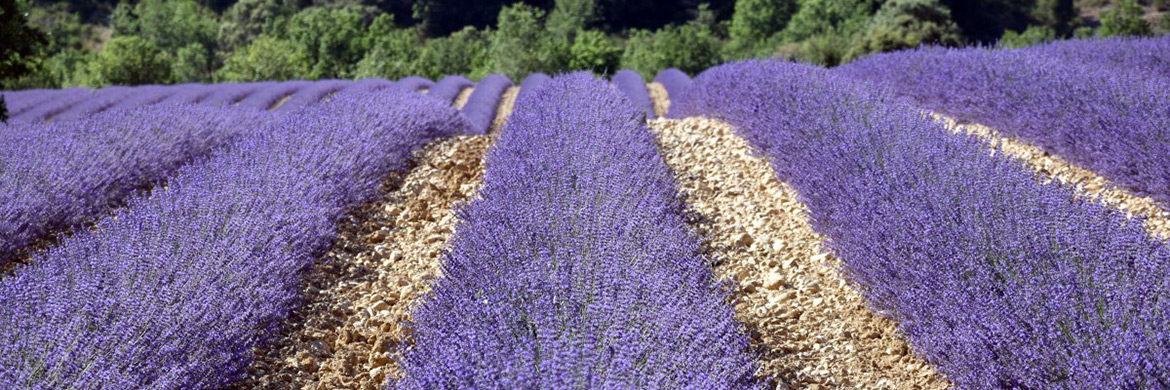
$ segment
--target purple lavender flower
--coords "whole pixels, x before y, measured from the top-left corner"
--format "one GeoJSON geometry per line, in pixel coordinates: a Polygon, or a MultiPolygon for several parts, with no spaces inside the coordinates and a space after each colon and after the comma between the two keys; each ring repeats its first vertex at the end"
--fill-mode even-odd
{"type": "Polygon", "coordinates": [[[632,106],[616,89],[584,72],[553,79],[521,101],[486,158],[487,169],[479,199],[461,212],[459,225],[444,264],[444,275],[414,314],[415,343],[402,362],[406,377],[389,387],[405,389],[439,388],[742,389],[761,388],[752,376],[755,366],[743,329],[734,319],[727,293],[714,278],[697,238],[686,226],[674,182],[644,121],[644,112],[632,106]]]}

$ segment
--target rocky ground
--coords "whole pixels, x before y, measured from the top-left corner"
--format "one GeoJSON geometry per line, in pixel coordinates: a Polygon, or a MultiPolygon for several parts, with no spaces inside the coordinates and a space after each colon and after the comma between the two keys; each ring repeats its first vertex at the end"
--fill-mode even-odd
{"type": "Polygon", "coordinates": [[[429,288],[430,284],[441,272],[440,262],[444,246],[454,233],[456,208],[473,197],[482,181],[482,159],[492,140],[489,136],[459,136],[436,141],[425,149],[416,168],[400,181],[402,185],[381,199],[356,211],[344,225],[337,244],[310,273],[304,293],[308,302],[288,319],[291,326],[266,348],[256,350],[256,362],[249,367],[247,379],[229,388],[237,389],[377,389],[398,372],[392,351],[410,340],[410,329],[406,326],[411,308],[429,288]]]}
{"type": "Polygon", "coordinates": [[[647,84],[647,89],[652,102],[655,113],[658,117],[662,117],[667,114],[670,104],[667,91],[661,83],[653,82],[647,84]]]}
{"type": "Polygon", "coordinates": [[[1001,135],[998,131],[984,125],[968,123],[957,123],[954,119],[938,114],[930,114],[937,120],[943,123],[953,132],[977,137],[994,153],[1001,153],[1019,161],[1050,181],[1054,180],[1062,185],[1072,188],[1080,195],[1103,203],[1126,213],[1128,217],[1140,216],[1145,218],[1146,229],[1152,236],[1170,240],[1170,212],[1159,207],[1152,198],[1139,196],[1086,169],[1078,166],[1058,156],[1052,155],[1033,145],[1001,135]]]}
{"type": "Polygon", "coordinates": [[[658,136],[662,153],[677,178],[688,205],[699,217],[694,224],[706,239],[704,247],[715,260],[717,276],[737,281],[735,292],[737,318],[746,325],[762,366],[760,374],[776,378],[780,389],[942,389],[950,385],[910,349],[893,322],[870,310],[861,296],[837,271],[841,261],[821,245],[824,238],[812,230],[805,210],[792,187],[778,181],[766,160],[754,155],[749,145],[726,124],[703,118],[689,118],[683,121],[660,119],[651,122],[651,128],[658,136]]]}

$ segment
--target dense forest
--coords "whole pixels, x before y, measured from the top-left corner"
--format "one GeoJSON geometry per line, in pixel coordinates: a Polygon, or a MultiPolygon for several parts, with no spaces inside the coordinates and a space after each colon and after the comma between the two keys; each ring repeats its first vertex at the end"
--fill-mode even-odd
{"type": "Polygon", "coordinates": [[[702,2],[698,0],[480,0],[121,0],[78,0],[58,1],[0,0],[0,89],[268,80],[424,76],[432,79],[456,73],[475,79],[498,72],[517,80],[524,74],[587,68],[604,75],[625,67],[649,76],[671,66],[693,74],[720,62],[753,57],[777,57],[832,66],[872,53],[931,44],[951,46],[979,44],[1013,47],[1073,36],[1155,35],[1170,30],[1169,0],[749,0],[702,2]]]}

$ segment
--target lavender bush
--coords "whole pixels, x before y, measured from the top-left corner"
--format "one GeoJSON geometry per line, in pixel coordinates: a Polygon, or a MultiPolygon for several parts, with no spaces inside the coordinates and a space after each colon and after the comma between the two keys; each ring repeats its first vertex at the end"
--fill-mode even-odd
{"type": "Polygon", "coordinates": [[[643,121],[644,113],[629,104],[619,91],[585,73],[557,77],[521,101],[487,158],[487,170],[479,199],[460,212],[461,221],[444,264],[444,277],[436,281],[433,292],[413,314],[416,345],[407,351],[402,365],[407,375],[390,387],[405,389],[441,388],[546,389],[575,388],[606,389],[628,388],[697,389],[759,388],[753,379],[754,361],[748,350],[748,342],[699,248],[699,239],[688,232],[672,177],[643,121]]]}
{"type": "MultiPolygon", "coordinates": [[[[179,88],[192,88],[185,86],[170,86],[154,85],[152,86],[146,86],[136,87],[127,95],[104,110],[96,111],[87,115],[90,115],[107,110],[136,108],[160,103],[167,98],[181,91],[179,88]]],[[[175,105],[180,103],[171,103],[175,105]]]]}
{"type": "Polygon", "coordinates": [[[275,109],[276,112],[283,112],[285,113],[318,103],[333,94],[352,84],[352,81],[342,80],[324,80],[320,81],[316,81],[300,90],[294,94],[285,102],[275,109]]]}
{"type": "Polygon", "coordinates": [[[6,100],[10,116],[13,117],[22,113],[27,110],[42,104],[55,101],[72,93],[76,93],[80,91],[89,91],[88,89],[74,88],[68,89],[37,89],[7,92],[2,92],[6,100]]]}
{"type": "Polygon", "coordinates": [[[650,118],[658,117],[654,111],[653,105],[648,93],[644,79],[636,72],[629,70],[621,70],[614,74],[612,78],[613,83],[632,103],[637,108],[645,112],[646,116],[650,118]]]}
{"type": "Polygon", "coordinates": [[[668,98],[673,101],[681,100],[691,84],[691,79],[687,74],[676,68],[668,68],[659,73],[653,81],[662,84],[668,94],[668,98]]]}
{"type": "Polygon", "coordinates": [[[427,95],[438,100],[450,105],[463,89],[473,87],[474,83],[462,76],[454,75],[445,77],[438,82],[428,91],[427,95]]]}
{"type": "Polygon", "coordinates": [[[204,84],[192,83],[190,84],[183,84],[172,86],[174,89],[170,95],[157,103],[161,104],[199,104],[213,94],[223,88],[231,86],[230,84],[204,84]]]}
{"type": "Polygon", "coordinates": [[[551,77],[544,73],[531,73],[524,78],[518,91],[516,100],[518,101],[522,100],[525,96],[535,93],[535,91],[551,80],[551,77]]]}
{"type": "Polygon", "coordinates": [[[286,81],[269,84],[255,91],[238,102],[237,107],[250,108],[264,110],[269,110],[283,99],[292,95],[303,89],[307,88],[312,85],[312,82],[306,81],[286,81]]]}
{"type": "Polygon", "coordinates": [[[470,96],[467,102],[460,112],[469,120],[473,134],[486,134],[494,120],[499,103],[504,92],[513,85],[509,77],[499,74],[493,74],[481,79],[470,96]]]}
{"type": "Polygon", "coordinates": [[[204,105],[217,106],[234,105],[245,99],[253,93],[257,91],[273,84],[272,82],[264,82],[260,83],[217,84],[219,88],[200,103],[204,105]]]}
{"type": "Polygon", "coordinates": [[[926,108],[939,111],[965,121],[974,121],[994,127],[1007,135],[1019,138],[1089,169],[1143,196],[1149,196],[1170,208],[1170,144],[1170,79],[1162,79],[1090,65],[1080,65],[1025,51],[926,48],[919,50],[877,55],[837,68],[841,74],[882,83],[926,108]]]}
{"type": "Polygon", "coordinates": [[[149,188],[162,181],[178,167],[234,140],[249,126],[262,119],[259,112],[248,110],[227,110],[208,107],[160,105],[132,110],[114,110],[79,120],[17,125],[0,135],[0,264],[9,261],[26,246],[55,232],[78,227],[116,206],[138,191],[149,188]]]}
{"type": "Polygon", "coordinates": [[[394,84],[394,82],[385,79],[377,78],[366,78],[355,82],[342,89],[342,92],[349,93],[364,93],[380,91],[387,88],[391,88],[394,84]]]}
{"type": "Polygon", "coordinates": [[[89,89],[71,89],[62,91],[60,95],[56,95],[51,99],[30,107],[19,113],[15,113],[11,115],[10,123],[26,123],[41,122],[66,110],[74,105],[93,97],[97,94],[97,91],[89,89]]]}
{"type": "Polygon", "coordinates": [[[1105,67],[1110,71],[1132,71],[1141,72],[1145,75],[1170,79],[1170,36],[1152,37],[1123,37],[1077,40],[1062,40],[1038,46],[1020,49],[1032,53],[1053,57],[1065,62],[1078,63],[1105,67]]]}
{"type": "Polygon", "coordinates": [[[780,179],[792,184],[808,207],[815,227],[843,260],[846,274],[859,284],[864,295],[879,310],[890,312],[917,351],[962,389],[1140,389],[1167,388],[1170,377],[1170,249],[1146,236],[1141,220],[1131,220],[1096,202],[1076,198],[1070,189],[1042,183],[1034,173],[1005,157],[989,155],[976,139],[951,134],[906,101],[882,89],[816,67],[777,62],[753,61],[720,66],[702,73],[672,116],[705,115],[728,121],[769,157],[780,179]]]}
{"type": "Polygon", "coordinates": [[[401,91],[410,92],[418,92],[424,89],[428,89],[434,86],[434,83],[428,79],[417,76],[409,76],[396,81],[393,87],[401,91]]]}
{"type": "Polygon", "coordinates": [[[71,105],[65,109],[54,115],[46,117],[46,120],[64,121],[79,119],[89,115],[103,111],[126,98],[134,94],[134,87],[118,86],[112,86],[97,90],[92,97],[86,99],[71,105]]]}
{"type": "Polygon", "coordinates": [[[0,389],[200,389],[220,386],[240,378],[253,355],[251,348],[271,336],[296,302],[303,272],[333,240],[336,223],[349,208],[371,199],[388,172],[405,170],[411,152],[431,139],[460,132],[467,127],[454,110],[417,94],[390,93],[349,95],[284,116],[278,123],[251,134],[235,147],[200,163],[182,168],[165,189],[135,200],[115,218],[103,220],[96,229],[69,238],[0,283],[0,389]]]}

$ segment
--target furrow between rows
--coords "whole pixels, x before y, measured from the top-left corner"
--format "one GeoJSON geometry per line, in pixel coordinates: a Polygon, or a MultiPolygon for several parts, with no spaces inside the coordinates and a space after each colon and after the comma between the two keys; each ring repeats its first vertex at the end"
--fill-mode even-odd
{"type": "Polygon", "coordinates": [[[1153,198],[1140,196],[1093,172],[1070,162],[1063,158],[1044,151],[1038,147],[1023,141],[1002,135],[999,131],[984,125],[972,123],[960,123],[950,117],[936,113],[929,114],[953,132],[976,137],[994,153],[998,152],[1019,161],[1045,178],[1047,182],[1054,180],[1063,185],[1073,189],[1079,195],[1095,200],[1124,212],[1129,218],[1140,217],[1145,219],[1145,227],[1151,236],[1165,240],[1170,238],[1170,212],[1162,209],[1153,198]]]}
{"type": "Polygon", "coordinates": [[[812,230],[806,210],[789,184],[779,182],[767,161],[752,152],[751,146],[728,125],[705,117],[680,120],[651,120],[650,127],[657,135],[662,154],[676,177],[689,208],[699,216],[693,223],[705,238],[704,249],[715,261],[715,272],[723,279],[735,279],[736,318],[748,327],[760,364],[760,375],[772,377],[781,383],[779,388],[922,389],[941,389],[949,386],[935,371],[911,351],[893,321],[867,308],[867,304],[839,272],[840,260],[822,244],[824,237],[812,230]]]}
{"type": "Polygon", "coordinates": [[[441,253],[452,234],[456,222],[455,209],[474,196],[482,182],[482,159],[493,138],[488,136],[457,136],[435,141],[420,154],[418,166],[406,176],[387,180],[387,188],[398,187],[380,199],[357,210],[344,225],[335,246],[313,267],[303,292],[308,301],[289,318],[290,328],[269,347],[257,351],[247,379],[233,385],[230,389],[375,389],[382,385],[388,376],[399,376],[399,370],[390,353],[397,345],[410,342],[410,330],[406,327],[412,305],[430,288],[430,283],[441,271],[441,253]]]}

